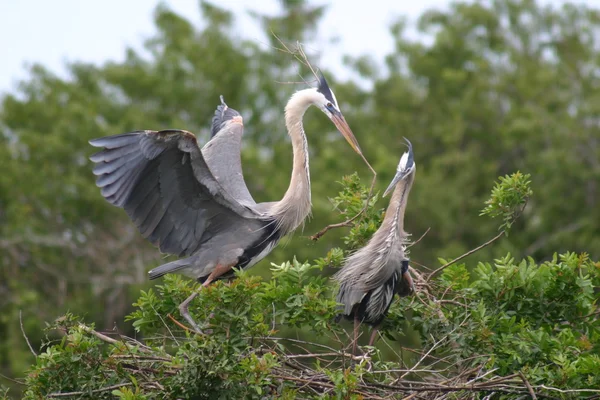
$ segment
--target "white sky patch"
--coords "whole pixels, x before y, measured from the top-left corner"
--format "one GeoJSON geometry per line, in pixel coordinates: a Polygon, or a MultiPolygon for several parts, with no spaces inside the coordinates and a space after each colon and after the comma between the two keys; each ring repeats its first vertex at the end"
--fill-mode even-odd
{"type": "MultiPolygon", "coordinates": [[[[161,0],[109,0],[97,1],[65,0],[56,1],[36,0],[0,1],[0,45],[2,62],[0,66],[0,93],[15,91],[20,80],[27,79],[28,73],[24,66],[40,63],[61,77],[67,77],[65,63],[79,61],[99,64],[108,61],[123,61],[128,46],[141,50],[144,41],[156,31],[153,21],[153,11],[161,0]]],[[[432,7],[447,8],[449,0],[400,1],[396,0],[373,0],[366,4],[360,1],[334,0],[327,2],[316,0],[312,4],[330,4],[320,26],[319,37],[333,40],[323,40],[318,49],[308,49],[309,53],[315,51],[325,54],[320,63],[324,69],[332,70],[338,79],[348,79],[352,74],[342,63],[342,55],[358,56],[368,54],[380,63],[393,49],[393,40],[388,27],[401,16],[413,21],[424,11],[432,7]]],[[[246,0],[219,0],[216,4],[229,10],[236,10],[236,30],[246,38],[266,45],[266,38],[259,25],[246,11],[251,10],[273,15],[281,10],[278,0],[254,0],[249,6],[246,0]]],[[[198,0],[162,0],[172,9],[190,20],[197,26],[201,25],[198,0]]],[[[408,37],[417,37],[415,25],[410,25],[407,32],[408,37]]],[[[563,0],[542,0],[543,3],[561,4],[563,0]]],[[[584,4],[598,5],[598,0],[583,0],[584,4]]]]}

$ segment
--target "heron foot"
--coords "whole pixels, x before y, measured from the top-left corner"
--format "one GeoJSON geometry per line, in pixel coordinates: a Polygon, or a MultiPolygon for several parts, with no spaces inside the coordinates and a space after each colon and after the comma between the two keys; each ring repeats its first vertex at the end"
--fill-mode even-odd
{"type": "Polygon", "coordinates": [[[191,326],[194,331],[199,334],[204,334],[191,316],[189,312],[189,305],[192,300],[199,294],[195,291],[185,300],[179,305],[179,309],[180,313],[191,326]]]}
{"type": "MultiPolygon", "coordinates": [[[[216,279],[220,276],[229,271],[234,265],[226,266],[218,264],[215,268],[210,274],[203,282],[201,287],[198,291],[194,291],[190,296],[179,305],[179,309],[180,313],[192,327],[195,332],[199,334],[204,335],[205,334],[199,327],[189,313],[188,307],[191,301],[199,294],[199,290],[206,287],[212,283],[216,279]]],[[[209,319],[215,316],[213,313],[210,313],[209,319]]]]}

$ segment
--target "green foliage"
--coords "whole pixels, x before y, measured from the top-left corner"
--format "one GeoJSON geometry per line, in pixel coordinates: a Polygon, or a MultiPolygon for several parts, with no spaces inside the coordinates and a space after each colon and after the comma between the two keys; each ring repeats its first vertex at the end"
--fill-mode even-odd
{"type": "MultiPolygon", "coordinates": [[[[351,218],[358,214],[364,208],[368,198],[368,190],[360,181],[359,174],[355,173],[344,177],[341,182],[343,189],[332,201],[335,208],[345,219],[351,218]]],[[[364,214],[353,225],[343,241],[350,250],[357,249],[364,246],[369,238],[377,231],[383,219],[383,209],[378,209],[374,207],[379,198],[379,193],[374,193],[369,200],[368,208],[364,214]]]]}
{"type": "Polygon", "coordinates": [[[537,264],[531,259],[516,262],[510,255],[494,261],[494,265],[479,262],[469,285],[466,269],[462,266],[454,266],[445,271],[437,283],[444,296],[437,300],[443,305],[442,311],[448,320],[441,324],[426,307],[419,306],[415,312],[417,325],[422,332],[430,334],[432,339],[426,341],[426,346],[446,335],[450,344],[457,344],[440,349],[440,355],[449,350],[457,362],[473,355],[479,355],[477,359],[467,363],[473,366],[485,360],[486,368],[495,369],[504,376],[519,370],[526,374],[531,383],[555,385],[563,388],[600,387],[600,341],[600,322],[598,318],[598,294],[593,291],[600,283],[600,268],[584,254],[565,253],[541,264],[537,264]],[[459,277],[460,284],[454,285],[453,277],[459,277]]]}
{"type": "MultiPolygon", "coordinates": [[[[522,382],[527,381],[538,396],[577,398],[591,396],[600,384],[600,326],[597,289],[600,285],[600,263],[594,263],[587,254],[566,253],[539,264],[530,258],[517,262],[510,254],[491,263],[480,262],[470,274],[466,264],[450,264],[439,277],[426,281],[414,270],[419,288],[415,297],[396,301],[381,328],[384,338],[366,356],[352,360],[343,348],[350,343],[344,325],[333,322],[338,310],[335,300],[335,288],[322,273],[324,267],[341,265],[343,249],[334,249],[313,263],[294,261],[271,265],[272,277],[268,281],[240,270],[232,282],[218,282],[204,289],[178,276],[166,276],[156,290],[142,291],[134,312],[127,316],[144,342],[114,333],[101,334],[69,314],[50,327],[65,333],[60,340],[49,341],[28,374],[25,398],[34,399],[69,392],[80,398],[156,399],[163,398],[284,398],[362,399],[371,396],[398,396],[433,383],[460,397],[492,392],[507,396],[528,396],[531,390],[522,382]],[[398,332],[406,335],[411,329],[419,334],[419,344],[412,352],[425,355],[416,357],[384,352],[390,341],[399,340],[398,332]],[[194,290],[201,292],[189,306],[193,316],[207,334],[195,334],[179,321],[177,305],[194,290]],[[307,340],[294,339],[298,333],[308,331],[307,340]],[[473,378],[472,371],[478,371],[478,378],[473,378]]],[[[335,206],[344,211],[356,205],[368,191],[353,177],[347,177],[335,206]],[[359,196],[347,196],[357,190],[359,196]]],[[[496,186],[488,203],[510,195],[513,185],[496,186]]],[[[379,221],[380,212],[370,212],[353,229],[379,221]]]]}
{"type": "Polygon", "coordinates": [[[499,181],[492,190],[491,198],[485,202],[486,206],[479,215],[487,215],[493,218],[501,217],[503,222],[499,229],[504,230],[508,232],[516,218],[518,218],[526,205],[533,192],[530,187],[530,175],[518,172],[499,178],[499,181]]]}

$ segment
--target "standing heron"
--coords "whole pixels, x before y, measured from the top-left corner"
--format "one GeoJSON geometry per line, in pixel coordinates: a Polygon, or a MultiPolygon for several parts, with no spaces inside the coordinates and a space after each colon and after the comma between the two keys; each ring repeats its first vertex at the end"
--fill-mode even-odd
{"type": "Polygon", "coordinates": [[[413,282],[408,269],[409,265],[406,248],[408,235],[404,230],[404,216],[409,193],[415,178],[416,166],[411,143],[406,139],[409,150],[403,154],[398,165],[396,175],[384,193],[384,197],[393,190],[391,199],[381,226],[365,246],[354,253],[347,259],[343,267],[334,277],[340,284],[337,302],[343,304],[343,312],[338,318],[342,316],[354,322],[353,355],[356,351],[359,325],[363,322],[373,327],[369,347],[375,340],[379,326],[385,317],[396,293],[402,298],[414,292],[413,282]]]}
{"type": "MultiPolygon", "coordinates": [[[[333,92],[321,74],[318,87],[301,90],[292,95],[285,108],[285,121],[293,150],[293,167],[289,187],[280,201],[256,203],[249,193],[242,176],[238,141],[243,133],[243,121],[239,113],[222,104],[213,117],[213,138],[202,151],[194,134],[184,130],[138,131],[91,140],[91,146],[105,148],[90,158],[95,164],[94,171],[103,197],[112,204],[125,210],[143,236],[159,248],[161,252],[185,258],[168,263],[149,271],[149,279],[155,279],[169,273],[177,272],[196,279],[205,287],[216,280],[233,277],[233,268],[249,268],[268,255],[283,237],[299,227],[311,211],[311,201],[308,145],[302,122],[306,110],[313,104],[327,115],[355,151],[362,156],[358,143],[340,110],[333,92]]],[[[178,307],[182,315],[199,333],[200,330],[188,311],[188,305],[198,295],[196,290],[178,307]]]]}

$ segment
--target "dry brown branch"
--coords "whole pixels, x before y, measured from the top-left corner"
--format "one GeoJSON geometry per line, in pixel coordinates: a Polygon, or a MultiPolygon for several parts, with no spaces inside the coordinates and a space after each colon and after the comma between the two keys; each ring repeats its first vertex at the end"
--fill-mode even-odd
{"type": "Polygon", "coordinates": [[[255,339],[262,340],[266,340],[275,341],[280,340],[307,345],[323,348],[328,350],[332,352],[337,352],[343,356],[351,356],[347,353],[339,352],[335,349],[329,346],[318,343],[310,342],[298,339],[289,338],[281,337],[275,337],[270,336],[266,337],[255,337],[255,339]]]}
{"type": "Polygon", "coordinates": [[[198,333],[196,332],[190,328],[184,325],[174,318],[171,314],[167,314],[167,317],[174,323],[178,326],[186,331],[193,333],[198,333]]]}
{"type": "Polygon", "coordinates": [[[152,349],[136,340],[132,338],[127,337],[125,340],[121,341],[112,338],[94,330],[87,326],[83,324],[79,324],[79,328],[84,331],[107,343],[117,346],[117,345],[121,344],[125,346],[134,346],[140,351],[144,353],[151,353],[152,349]],[[128,342],[135,343],[132,345],[128,344],[128,342]]]}
{"type": "MultiPolygon", "coordinates": [[[[478,251],[489,245],[501,237],[506,234],[507,230],[503,229],[500,233],[488,241],[477,247],[471,250],[449,262],[443,265],[429,274],[427,279],[429,280],[435,275],[447,267],[478,251]]],[[[519,210],[514,213],[512,219],[511,224],[515,222],[522,214],[528,203],[528,199],[526,198],[524,203],[519,210]]]]}
{"type": "Polygon", "coordinates": [[[146,361],[151,362],[158,361],[171,362],[172,358],[168,357],[164,357],[152,355],[146,355],[126,354],[128,355],[120,354],[113,354],[115,355],[110,355],[110,358],[119,359],[135,359],[141,361],[146,361]]]}
{"type": "Polygon", "coordinates": [[[427,279],[430,279],[439,272],[451,265],[478,251],[493,243],[495,241],[504,235],[506,231],[503,231],[488,241],[477,247],[452,260],[452,261],[448,262],[440,267],[429,274],[427,279]]]}
{"type": "MultiPolygon", "coordinates": [[[[250,347],[248,351],[257,354],[274,354],[279,360],[279,365],[272,370],[273,390],[283,384],[293,385],[300,397],[304,395],[317,396],[335,393],[338,383],[331,377],[315,367],[313,360],[319,360],[323,363],[330,363],[330,369],[341,368],[354,371],[354,366],[345,364],[345,360],[352,360],[360,365],[363,372],[357,377],[358,381],[350,388],[351,394],[367,399],[411,398],[416,399],[484,398],[488,396],[501,394],[532,399],[553,398],[552,392],[574,394],[579,396],[599,394],[600,390],[592,389],[566,390],[539,385],[531,385],[521,372],[503,376],[496,375],[497,369],[485,369],[490,355],[483,355],[457,361],[450,356],[441,357],[434,354],[441,345],[451,339],[450,334],[438,340],[430,337],[431,343],[427,350],[408,349],[419,355],[419,360],[407,368],[402,368],[399,363],[396,368],[370,370],[373,361],[368,357],[353,356],[323,344],[297,339],[266,336],[252,338],[261,341],[257,346],[250,347]],[[294,346],[279,347],[273,342],[287,341],[294,346]],[[392,384],[382,380],[392,378],[396,375],[400,378],[392,384]],[[419,374],[412,378],[406,378],[410,374],[419,374]],[[318,351],[308,350],[315,348],[322,350],[318,351]]],[[[135,377],[139,385],[149,388],[164,389],[156,379],[157,371],[166,376],[177,375],[186,366],[173,363],[172,356],[144,345],[140,347],[134,339],[124,337],[120,341],[80,324],[82,330],[109,344],[125,346],[124,353],[110,355],[110,365],[123,369],[135,377]],[[144,349],[143,353],[133,352],[134,347],[144,349]]],[[[79,396],[83,393],[98,393],[130,385],[129,382],[88,391],[51,393],[48,398],[79,396]]],[[[469,317],[467,313],[459,326],[467,322],[469,317]]],[[[187,340],[197,340],[194,338],[181,338],[180,342],[187,340]]],[[[167,335],[165,339],[173,339],[167,335]]]]}
{"type": "Polygon", "coordinates": [[[568,394],[571,393],[573,394],[578,393],[600,393],[600,389],[562,389],[551,387],[544,385],[538,385],[533,388],[537,388],[546,390],[551,391],[568,394]]]}
{"type": "Polygon", "coordinates": [[[23,336],[30,350],[34,357],[37,357],[37,354],[33,348],[25,332],[23,324],[22,315],[22,310],[19,310],[19,316],[20,328],[23,336]]]}
{"type": "Polygon", "coordinates": [[[431,227],[428,227],[426,231],[415,241],[407,245],[407,248],[409,248],[419,243],[427,234],[430,231],[431,227]]]}
{"type": "Polygon", "coordinates": [[[519,376],[520,376],[523,382],[527,388],[532,399],[533,400],[537,400],[537,397],[531,385],[525,376],[522,372],[519,372],[519,376]]]}
{"type": "Polygon", "coordinates": [[[20,385],[26,385],[26,383],[23,379],[19,380],[19,379],[12,378],[1,373],[0,374],[0,378],[4,379],[13,383],[20,385]]]}
{"type": "Polygon", "coordinates": [[[121,342],[115,339],[109,337],[101,333],[94,330],[89,327],[82,324],[81,325],[80,323],[79,328],[86,332],[91,334],[101,340],[110,344],[116,345],[121,342]]]}
{"type": "Polygon", "coordinates": [[[126,382],[128,383],[122,383],[93,390],[89,391],[79,391],[71,392],[51,393],[46,396],[50,398],[68,397],[79,396],[84,394],[93,393],[99,393],[108,391],[116,389],[127,386],[132,386],[132,383],[126,382]]]}

